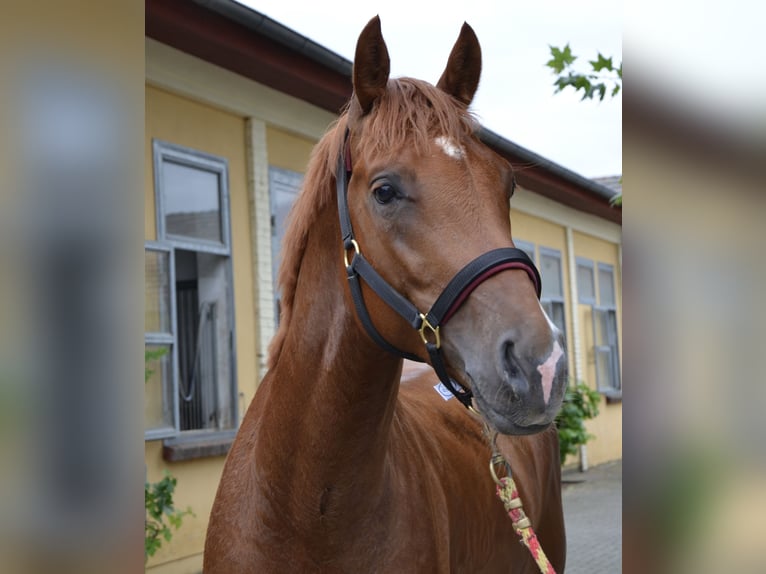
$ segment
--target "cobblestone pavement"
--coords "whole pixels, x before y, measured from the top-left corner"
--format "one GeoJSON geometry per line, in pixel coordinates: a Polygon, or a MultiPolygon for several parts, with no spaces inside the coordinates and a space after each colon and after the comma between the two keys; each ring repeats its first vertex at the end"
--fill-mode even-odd
{"type": "Polygon", "coordinates": [[[621,460],[593,467],[584,473],[569,471],[563,472],[563,504],[566,524],[567,546],[566,574],[619,574],[622,570],[622,465],[621,460]]]}

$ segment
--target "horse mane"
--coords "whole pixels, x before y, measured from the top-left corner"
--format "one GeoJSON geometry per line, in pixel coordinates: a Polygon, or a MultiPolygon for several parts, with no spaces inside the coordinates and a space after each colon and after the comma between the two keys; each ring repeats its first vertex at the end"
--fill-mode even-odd
{"type": "Polygon", "coordinates": [[[279,358],[290,323],[298,276],[306,247],[309,232],[323,208],[335,199],[335,173],[339,156],[344,143],[346,128],[352,123],[357,141],[364,141],[364,154],[380,155],[407,146],[424,153],[435,137],[442,136],[458,141],[474,135],[478,124],[466,107],[441,90],[421,80],[404,77],[389,80],[386,92],[377,100],[370,113],[360,121],[354,121],[358,111],[351,100],[312,151],[300,193],[288,217],[289,222],[281,252],[282,260],[278,274],[278,284],[282,291],[280,326],[269,347],[268,369],[272,368],[279,358]]]}

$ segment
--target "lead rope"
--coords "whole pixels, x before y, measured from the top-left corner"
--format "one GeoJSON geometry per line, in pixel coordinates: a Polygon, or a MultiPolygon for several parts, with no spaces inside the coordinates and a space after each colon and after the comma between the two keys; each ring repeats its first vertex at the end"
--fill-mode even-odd
{"type": "Polygon", "coordinates": [[[496,444],[497,432],[491,432],[485,422],[484,427],[485,434],[489,440],[492,451],[489,467],[491,476],[496,484],[496,493],[512,521],[512,525],[522,543],[529,551],[542,574],[556,574],[554,569],[548,560],[539,542],[529,519],[524,512],[518,490],[512,476],[509,463],[499,451],[496,444]],[[495,467],[500,464],[504,465],[506,470],[506,476],[499,479],[495,471],[495,467]]]}

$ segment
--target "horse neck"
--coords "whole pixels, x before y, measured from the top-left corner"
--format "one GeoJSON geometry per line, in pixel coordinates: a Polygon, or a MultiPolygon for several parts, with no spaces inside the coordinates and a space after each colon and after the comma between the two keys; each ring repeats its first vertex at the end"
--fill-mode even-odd
{"type": "MultiPolygon", "coordinates": [[[[260,475],[271,485],[281,484],[283,493],[298,492],[303,497],[332,492],[332,499],[354,511],[374,502],[371,493],[377,492],[384,477],[384,469],[401,368],[401,360],[384,352],[371,341],[358,325],[347,294],[346,280],[341,265],[340,232],[333,204],[324,211],[311,229],[301,265],[286,337],[278,359],[264,381],[263,408],[257,436],[264,437],[255,456],[260,475]]],[[[304,504],[298,512],[311,514],[313,508],[304,504]]]]}

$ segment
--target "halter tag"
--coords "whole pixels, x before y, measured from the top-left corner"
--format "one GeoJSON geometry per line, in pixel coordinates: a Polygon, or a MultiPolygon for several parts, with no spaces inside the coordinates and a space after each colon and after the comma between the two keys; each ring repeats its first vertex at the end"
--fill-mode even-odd
{"type": "Polygon", "coordinates": [[[446,401],[450,400],[455,397],[452,393],[443,383],[440,382],[433,387],[440,396],[446,401]]]}

